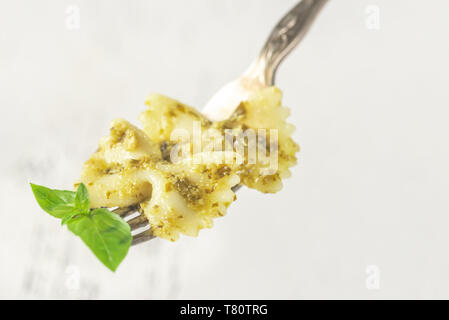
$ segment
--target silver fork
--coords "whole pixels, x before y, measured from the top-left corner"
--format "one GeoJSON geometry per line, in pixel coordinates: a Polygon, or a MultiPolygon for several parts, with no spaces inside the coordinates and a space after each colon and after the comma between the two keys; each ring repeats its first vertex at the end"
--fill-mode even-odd
{"type": "Polygon", "coordinates": [[[133,234],[132,246],[155,238],[150,227],[149,223],[147,219],[141,210],[139,204],[132,206],[114,209],[113,212],[119,215],[130,225],[131,231],[133,234]]]}
{"type": "Polygon", "coordinates": [[[258,57],[250,66],[247,71],[235,80],[230,82],[224,86],[211,98],[202,111],[203,114],[211,120],[220,121],[229,118],[242,101],[246,100],[253,93],[265,87],[274,85],[275,75],[277,69],[282,61],[298,44],[303,39],[316,17],[328,0],[302,0],[297,3],[278,23],[273,29],[269,36],[258,57]]]}
{"type": "MultiPolygon", "coordinates": [[[[275,72],[282,61],[298,44],[303,38],[309,29],[316,17],[328,0],[302,0],[297,4],[279,21],[270,34],[258,57],[241,77],[227,84],[212,97],[202,111],[205,116],[211,120],[216,121],[226,120],[235,110],[241,102],[245,100],[253,93],[265,87],[274,85],[275,72]]],[[[122,208],[118,208],[113,211],[125,219],[130,226],[133,233],[133,238],[132,245],[144,242],[156,238],[153,234],[148,221],[138,205],[122,208]]],[[[232,191],[236,191],[240,186],[235,186],[232,191]]]]}

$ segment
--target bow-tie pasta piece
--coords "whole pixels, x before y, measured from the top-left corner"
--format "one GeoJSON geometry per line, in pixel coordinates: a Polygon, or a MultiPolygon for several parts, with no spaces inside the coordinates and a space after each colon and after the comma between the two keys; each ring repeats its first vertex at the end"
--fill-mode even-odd
{"type": "Polygon", "coordinates": [[[213,219],[217,217],[224,216],[228,207],[236,198],[235,194],[231,188],[237,185],[240,179],[228,165],[206,164],[193,164],[186,161],[177,164],[159,163],[156,170],[149,170],[147,174],[153,188],[152,197],[141,204],[141,209],[148,219],[154,234],[159,237],[174,241],[178,239],[180,234],[191,236],[197,236],[200,229],[212,227],[213,219]]]}
{"type": "Polygon", "coordinates": [[[121,119],[112,121],[110,129],[110,135],[101,139],[97,151],[83,165],[80,181],[85,184],[89,192],[92,207],[124,207],[139,203],[151,197],[152,188],[150,183],[144,177],[141,172],[143,168],[152,166],[156,162],[161,160],[161,153],[158,145],[151,142],[142,131],[124,120],[121,119]]]}

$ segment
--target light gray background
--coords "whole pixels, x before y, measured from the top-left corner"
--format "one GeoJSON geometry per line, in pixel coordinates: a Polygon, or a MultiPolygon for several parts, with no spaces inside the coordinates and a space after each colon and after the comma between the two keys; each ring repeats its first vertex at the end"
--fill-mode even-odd
{"type": "Polygon", "coordinates": [[[0,298],[362,298],[449,298],[449,147],[448,143],[449,1],[439,0],[331,0],[300,47],[285,62],[277,74],[277,84],[284,92],[284,103],[292,109],[290,121],[298,127],[294,136],[301,146],[298,165],[281,193],[271,196],[243,189],[225,217],[216,221],[214,228],[202,231],[197,239],[185,237],[176,243],[159,240],[132,249],[115,275],[102,266],[80,241],[38,208],[28,185],[29,181],[57,188],[70,188],[83,163],[96,148],[99,138],[107,133],[110,120],[121,116],[135,123],[147,93],[160,92],[195,106],[202,106],[219,87],[240,74],[255,57],[273,25],[296,2],[292,0],[163,1],[59,0],[34,1],[0,0],[0,79],[1,133],[0,222],[0,298]],[[71,4],[80,8],[80,29],[66,28],[67,9],[71,4]],[[368,5],[376,5],[380,11],[380,30],[367,28],[368,5]],[[373,277],[380,280],[378,288],[369,286],[373,277]],[[370,274],[371,266],[381,273],[370,274]]]}

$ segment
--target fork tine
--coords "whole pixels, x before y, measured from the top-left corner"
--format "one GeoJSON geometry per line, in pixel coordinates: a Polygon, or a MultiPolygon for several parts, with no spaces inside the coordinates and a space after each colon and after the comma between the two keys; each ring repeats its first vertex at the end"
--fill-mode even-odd
{"type": "Polygon", "coordinates": [[[132,245],[135,245],[152,239],[156,237],[153,234],[151,229],[148,229],[138,234],[133,236],[132,245]]]}
{"type": "Polygon", "coordinates": [[[114,210],[111,211],[119,215],[123,218],[124,218],[134,213],[138,210],[138,206],[137,205],[133,205],[135,206],[123,207],[118,208],[114,210]]]}
{"type": "MultiPolygon", "coordinates": [[[[147,219],[140,211],[138,205],[135,205],[127,207],[120,207],[111,211],[119,215],[123,218],[127,217],[139,211],[140,215],[128,220],[127,222],[130,226],[132,231],[142,227],[146,227],[150,225],[147,219]]],[[[132,245],[134,245],[156,238],[152,233],[151,229],[147,229],[143,231],[134,235],[133,236],[132,245]]]]}
{"type": "Polygon", "coordinates": [[[132,231],[138,228],[143,227],[149,224],[149,223],[146,217],[142,214],[129,220],[127,222],[130,226],[132,231]]]}
{"type": "Polygon", "coordinates": [[[239,184],[234,186],[231,188],[232,191],[235,192],[239,190],[242,186],[243,185],[239,184]]]}

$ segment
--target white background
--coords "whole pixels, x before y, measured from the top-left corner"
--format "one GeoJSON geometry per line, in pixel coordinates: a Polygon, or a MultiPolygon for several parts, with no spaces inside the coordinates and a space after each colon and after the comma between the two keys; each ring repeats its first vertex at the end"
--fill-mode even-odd
{"type": "Polygon", "coordinates": [[[284,62],[277,75],[277,84],[284,92],[284,103],[292,109],[290,122],[296,125],[295,139],[300,145],[299,164],[279,195],[265,195],[245,189],[238,192],[238,199],[212,229],[203,230],[198,238],[184,237],[176,243],[159,240],[133,248],[115,274],[106,269],[80,241],[36,206],[28,182],[57,188],[70,189],[84,162],[96,148],[99,138],[107,134],[110,120],[121,116],[135,123],[148,93],[159,92],[200,108],[218,88],[241,73],[255,57],[272,27],[296,1],[290,0],[165,1],[57,0],[34,1],[0,0],[0,132],[1,136],[0,219],[0,298],[272,298],[449,298],[449,126],[449,78],[449,1],[439,0],[331,0],[304,41],[284,62]],[[73,4],[80,10],[80,29],[68,29],[66,9],[73,4]],[[380,30],[371,30],[367,24],[369,4],[380,9],[380,30]]]}

